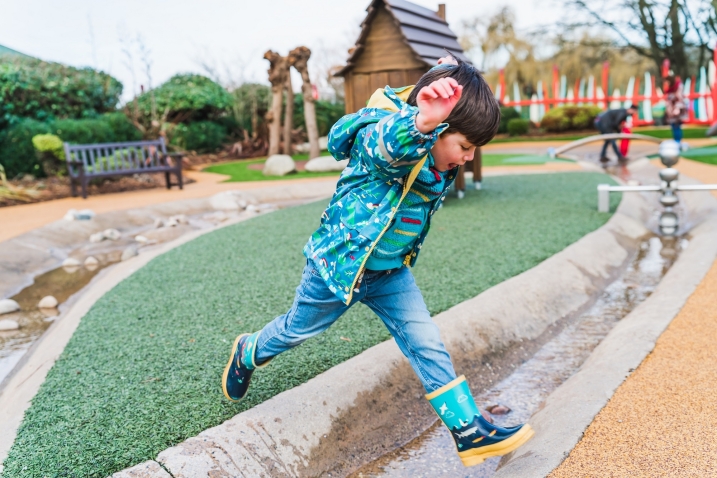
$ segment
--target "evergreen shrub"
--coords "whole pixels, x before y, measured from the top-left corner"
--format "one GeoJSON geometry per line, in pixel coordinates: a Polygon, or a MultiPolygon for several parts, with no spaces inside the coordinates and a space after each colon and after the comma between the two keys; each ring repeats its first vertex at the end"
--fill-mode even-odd
{"type": "Polygon", "coordinates": [[[510,120],[520,118],[520,113],[516,111],[513,107],[500,107],[501,117],[498,130],[498,134],[504,134],[508,132],[508,123],[510,120]]]}
{"type": "Polygon", "coordinates": [[[603,111],[599,107],[590,105],[586,106],[571,106],[563,106],[549,110],[544,116],[540,124],[541,128],[549,132],[560,132],[574,130],[581,130],[594,128],[594,119],[603,111]]]}
{"type": "Polygon", "coordinates": [[[224,125],[217,122],[207,121],[200,121],[187,124],[179,124],[174,128],[172,136],[172,143],[182,149],[188,151],[194,151],[200,153],[214,152],[220,149],[227,136],[227,130],[224,125]]]}
{"type": "Polygon", "coordinates": [[[530,121],[526,119],[517,118],[513,118],[508,121],[507,126],[507,131],[510,136],[515,136],[524,135],[528,133],[530,126],[530,121]]]}

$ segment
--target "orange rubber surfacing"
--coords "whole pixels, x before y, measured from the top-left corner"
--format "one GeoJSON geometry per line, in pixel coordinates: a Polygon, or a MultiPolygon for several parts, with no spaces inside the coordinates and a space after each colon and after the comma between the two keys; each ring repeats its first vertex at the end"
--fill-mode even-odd
{"type": "Polygon", "coordinates": [[[562,464],[550,474],[550,478],[597,477],[717,477],[717,369],[717,260],[681,311],[658,340],[654,350],[622,385],[586,431],[583,438],[562,464]]]}

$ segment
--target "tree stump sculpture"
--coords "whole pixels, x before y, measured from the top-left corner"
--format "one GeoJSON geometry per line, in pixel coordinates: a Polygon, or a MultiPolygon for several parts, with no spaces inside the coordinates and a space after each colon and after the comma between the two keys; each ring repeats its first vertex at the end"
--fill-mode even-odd
{"type": "Polygon", "coordinates": [[[308,71],[308,61],[311,55],[311,50],[303,45],[292,50],[287,57],[289,65],[294,67],[301,75],[303,84],[302,89],[304,104],[304,110],[306,129],[310,147],[309,158],[312,159],[320,155],[320,151],[318,139],[318,132],[312,87],[308,71]]]}
{"type": "Polygon", "coordinates": [[[271,156],[279,153],[283,91],[286,85],[289,68],[289,64],[286,57],[283,57],[275,52],[269,50],[264,54],[264,58],[270,62],[270,66],[268,70],[272,93],[272,100],[271,109],[266,118],[269,125],[269,146],[268,155],[271,156]]]}
{"type": "Polygon", "coordinates": [[[294,95],[289,67],[287,67],[286,84],[286,105],[284,114],[283,137],[283,153],[291,156],[293,152],[292,143],[293,117],[294,101],[294,95]]]}

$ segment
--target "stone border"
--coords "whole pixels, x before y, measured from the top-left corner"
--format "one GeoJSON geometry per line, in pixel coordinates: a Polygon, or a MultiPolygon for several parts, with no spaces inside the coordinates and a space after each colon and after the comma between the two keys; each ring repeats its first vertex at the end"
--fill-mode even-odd
{"type": "MultiPolygon", "coordinates": [[[[108,228],[118,228],[125,238],[137,234],[151,225],[156,218],[165,219],[170,216],[179,214],[194,215],[216,211],[211,202],[214,196],[200,198],[184,199],[137,208],[114,211],[99,214],[90,221],[68,221],[61,219],[41,227],[9,239],[0,243],[0,263],[4,264],[0,272],[0,298],[10,297],[32,283],[36,276],[60,266],[63,260],[70,254],[87,244],[90,235],[108,228]]],[[[314,198],[330,197],[335,190],[335,181],[319,180],[314,182],[298,183],[252,189],[222,190],[218,194],[239,193],[248,200],[254,200],[260,203],[281,202],[314,198]]],[[[134,242],[125,242],[125,246],[134,242]]]]}
{"type": "Polygon", "coordinates": [[[84,288],[81,296],[72,305],[66,314],[51,325],[41,338],[37,340],[16,367],[0,389],[0,430],[4,430],[0,437],[0,473],[2,469],[1,465],[13,443],[19,426],[26,411],[50,369],[63,351],[83,317],[98,300],[118,284],[155,258],[198,237],[253,218],[256,214],[246,212],[242,217],[229,220],[213,228],[192,231],[175,240],[153,247],[128,260],[116,264],[102,271],[84,288]]]}
{"type": "MultiPolygon", "coordinates": [[[[377,345],[294,388],[286,391],[176,446],[161,452],[155,461],[149,461],[115,474],[114,478],[135,476],[166,477],[168,471],[173,477],[226,476],[308,476],[341,475],[351,470],[341,463],[357,456],[364,462],[388,451],[396,442],[399,423],[436,419],[429,411],[426,417],[410,413],[428,408],[422,400],[423,391],[393,340],[377,345]],[[164,469],[155,473],[147,472],[152,463],[159,463],[164,469]],[[352,436],[352,428],[360,429],[358,436],[352,436]]],[[[644,225],[649,220],[650,208],[642,195],[625,195],[617,211],[607,223],[532,269],[510,279],[436,316],[443,339],[459,371],[515,345],[537,340],[561,319],[579,314],[593,303],[594,298],[627,264],[649,231],[644,225]]],[[[270,367],[259,373],[271,373],[270,367]]]]}
{"type": "MultiPolygon", "coordinates": [[[[653,349],[659,337],[677,315],[709,270],[717,256],[717,201],[708,193],[690,193],[681,195],[689,210],[704,218],[689,234],[691,243],[670,269],[651,296],[617,324],[596,348],[579,370],[548,397],[543,407],[529,420],[537,436],[511,455],[505,456],[494,478],[546,476],[561,464],[581,439],[585,431],[622,383],[642,362],[653,349]]],[[[696,183],[683,176],[681,182],[696,183]]]]}

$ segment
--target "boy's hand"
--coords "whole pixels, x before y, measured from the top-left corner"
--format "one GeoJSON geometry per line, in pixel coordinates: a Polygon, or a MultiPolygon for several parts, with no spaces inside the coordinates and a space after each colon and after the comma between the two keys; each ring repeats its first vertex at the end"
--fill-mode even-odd
{"type": "Polygon", "coordinates": [[[463,88],[455,79],[448,77],[440,79],[421,89],[417,96],[417,105],[419,112],[416,118],[416,126],[422,133],[426,134],[432,131],[447,118],[461,97],[463,88]]]}

